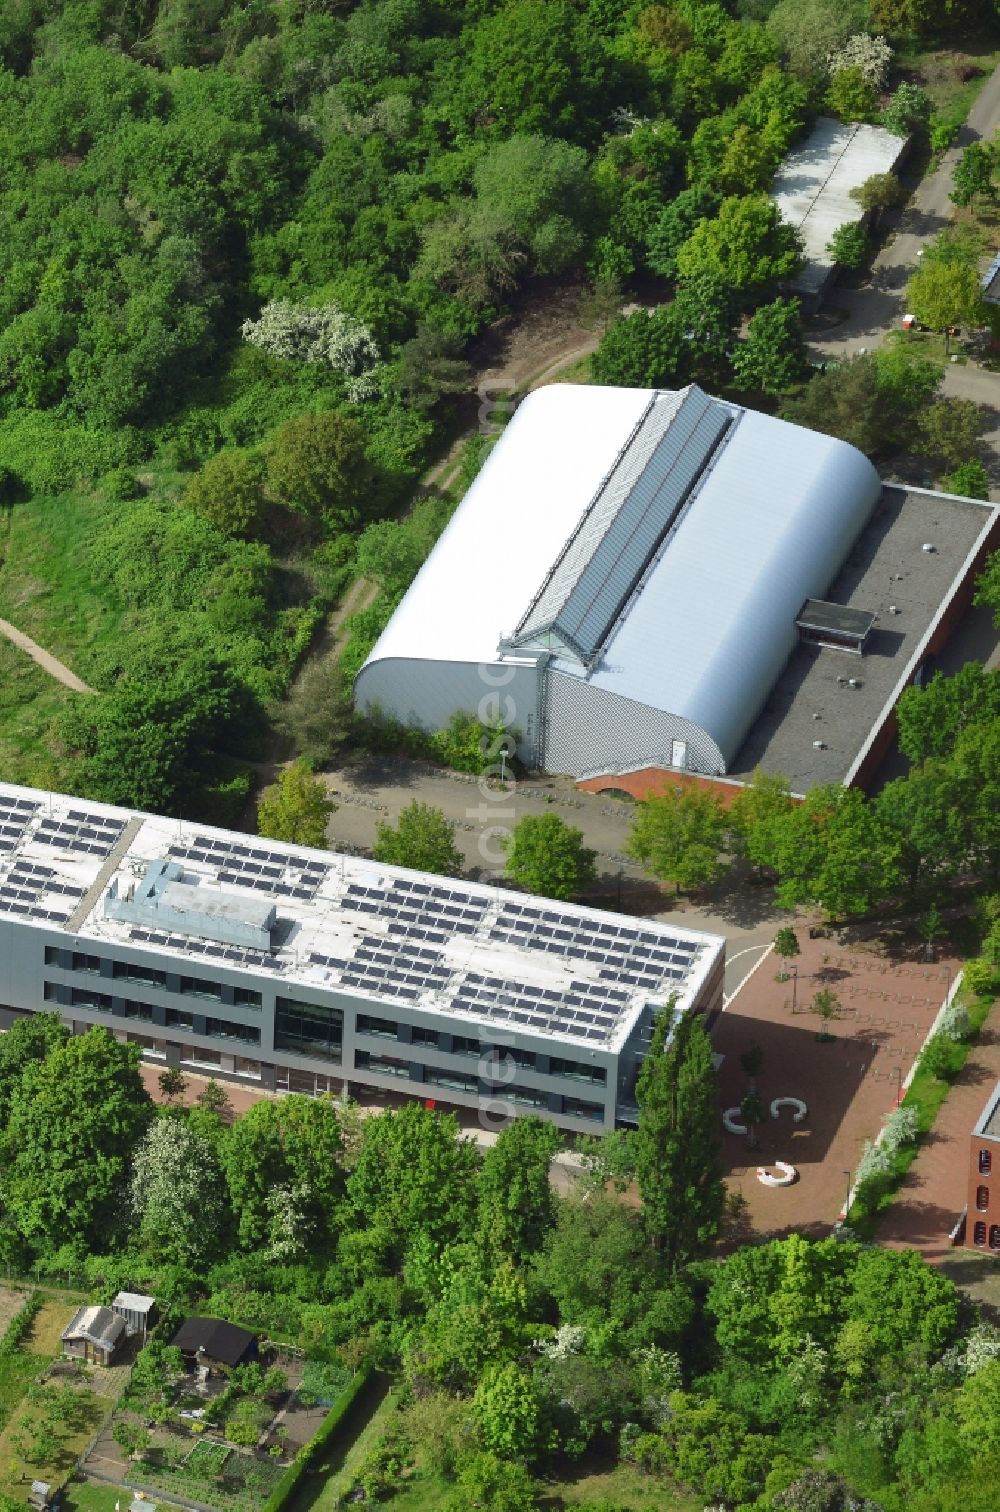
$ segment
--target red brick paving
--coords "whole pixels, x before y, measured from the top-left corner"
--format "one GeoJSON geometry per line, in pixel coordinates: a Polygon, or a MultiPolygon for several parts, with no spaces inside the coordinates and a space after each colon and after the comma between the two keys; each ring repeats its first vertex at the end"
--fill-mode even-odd
{"type": "Polygon", "coordinates": [[[947,1236],[965,1206],[968,1180],[970,1134],[1000,1076],[1000,1036],[995,1025],[988,1020],[964,1067],[948,1095],[876,1234],[879,1243],[894,1247],[912,1247],[920,1250],[927,1260],[934,1262],[953,1252],[947,1236]]]}
{"type": "Polygon", "coordinates": [[[723,1155],[727,1184],[746,1199],[749,1220],[758,1233],[780,1233],[790,1228],[813,1233],[829,1232],[841,1208],[866,1138],[873,1138],[896,1100],[898,1068],[905,1079],[959,966],[948,959],[929,965],[914,960],[883,958],[868,946],[841,947],[830,940],[809,940],[799,931],[802,953],[798,960],[797,1013],[791,1011],[792,984],[774,981],[781,963],[771,954],[730,1003],[712,1032],[716,1049],[725,1056],[720,1075],[723,1108],[738,1104],[748,1085],[738,1059],[756,1040],[765,1052],[758,1088],[769,1112],[759,1131],[761,1149],[749,1151],[744,1136],[724,1135],[723,1155]],[[822,1022],[807,1008],[819,987],[828,986],[842,1002],[842,1016],[830,1026],[834,1041],[822,1044],[816,1037],[822,1022]],[[765,1188],[756,1178],[756,1166],[777,1160],[790,1161],[800,1173],[796,1185],[782,1189],[765,1188]],[[769,1103],[778,1096],[797,1096],[807,1103],[808,1115],[802,1126],[793,1126],[791,1110],[782,1110],[778,1121],[770,1119],[769,1103]]]}

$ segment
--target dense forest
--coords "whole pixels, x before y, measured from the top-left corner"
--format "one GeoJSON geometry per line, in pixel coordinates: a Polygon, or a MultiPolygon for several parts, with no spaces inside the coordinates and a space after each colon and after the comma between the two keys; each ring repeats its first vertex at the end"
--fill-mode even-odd
{"type": "MultiPolygon", "coordinates": [[[[963,35],[983,17],[968,3],[928,9],[914,0],[803,0],[610,4],[607,0],[361,0],[198,0],[7,0],[0,10],[0,473],[10,614],[63,654],[100,696],[50,701],[9,685],[3,713],[22,733],[3,750],[12,772],[110,799],[225,817],[237,808],[249,780],[228,758],[258,755],[269,716],[327,612],[361,562],[382,582],[381,599],[361,618],[344,667],[355,666],[447,516],[447,501],[432,501],[389,538],[364,532],[405,512],[421,472],[454,432],[469,343],[525,292],[573,281],[608,318],[637,285],[678,296],[664,318],[687,335],[697,374],[708,378],[740,315],[762,308],[739,381],[762,394],[802,372],[797,315],[775,294],[799,254],[762,193],[780,156],[820,109],[945,134],[954,128],[922,89],[852,36],[879,27],[912,50],[932,27],[963,35]]],[[[614,373],[614,337],[603,364],[614,373]]]]}

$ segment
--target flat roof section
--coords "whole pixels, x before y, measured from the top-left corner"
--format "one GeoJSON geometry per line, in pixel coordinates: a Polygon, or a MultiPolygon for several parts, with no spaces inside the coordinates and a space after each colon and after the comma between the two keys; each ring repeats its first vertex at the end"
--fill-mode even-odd
{"type": "Polygon", "coordinates": [[[0,784],[0,912],[25,925],[62,929],[74,942],[107,941],[175,960],[194,976],[214,967],[371,999],[374,1010],[398,1004],[503,1031],[543,1034],[580,1048],[615,1051],[648,1008],[658,1010],[676,993],[678,1013],[692,1005],[726,946],[722,937],[369,861],[84,802],[0,784]],[[212,899],[239,898],[248,906],[273,905],[277,914],[269,948],[230,944],[185,931],[181,922],[162,927],[113,916],[104,903],[129,894],[157,861],[174,863],[210,912],[212,899]],[[76,829],[122,835],[131,819],[137,824],[129,845],[99,887],[106,849],[103,840],[81,851],[76,829]],[[61,842],[62,820],[72,810],[78,814],[61,842]],[[85,916],[70,915],[80,898],[88,900],[85,916]]]}
{"type": "Polygon", "coordinates": [[[773,181],[771,195],[785,221],[800,230],[806,262],[791,286],[800,292],[815,294],[822,290],[835,263],[826,248],[836,231],[844,224],[856,224],[863,212],[850,193],[874,174],[890,172],[898,164],[907,140],[879,126],[858,123],[846,124],[821,116],[804,142],[785,159],[773,181]]]}
{"type": "Polygon", "coordinates": [[[821,783],[842,783],[991,518],[991,505],[886,485],[878,506],[828,593],[835,604],[876,614],[863,655],[800,644],[790,659],[727,775],[748,782],[756,766],[787,776],[794,792],[804,793],[821,783]]]}
{"type": "Polygon", "coordinates": [[[874,622],[875,616],[872,612],[853,608],[847,606],[818,599],[808,599],[800,611],[796,623],[800,628],[821,633],[826,632],[836,635],[864,641],[874,622]]]}

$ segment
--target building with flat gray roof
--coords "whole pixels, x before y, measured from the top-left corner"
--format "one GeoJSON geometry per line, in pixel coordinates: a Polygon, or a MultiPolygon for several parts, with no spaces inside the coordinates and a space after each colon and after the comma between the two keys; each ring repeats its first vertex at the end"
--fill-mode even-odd
{"type": "Polygon", "coordinates": [[[773,182],[771,196],[785,221],[798,231],[803,243],[804,265],[791,282],[791,290],[801,296],[806,310],[816,309],[837,268],[828,245],[841,226],[859,224],[865,217],[852,192],[874,175],[895,171],[906,151],[907,139],[872,124],[842,122],[821,116],[804,142],[786,157],[773,182]]]}
{"type": "Polygon", "coordinates": [[[674,1014],[720,1007],[726,942],[717,936],[408,870],[0,784],[0,1020],[6,1027],[19,1014],[49,1007],[80,1032],[98,1023],[141,1048],[144,1058],[275,1090],[344,1093],[353,1084],[416,1095],[467,1108],[490,1106],[494,1118],[532,1112],[575,1131],[606,1129],[634,1117],[634,1084],[656,1015],[672,998],[674,1014]]]}

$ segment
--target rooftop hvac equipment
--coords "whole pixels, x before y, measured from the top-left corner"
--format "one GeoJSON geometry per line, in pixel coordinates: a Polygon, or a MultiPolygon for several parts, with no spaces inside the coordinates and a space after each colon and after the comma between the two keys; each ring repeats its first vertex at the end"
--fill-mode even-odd
{"type": "Polygon", "coordinates": [[[932,543],[924,543],[921,548],[924,553],[934,553],[936,550],[936,546],[932,543]]]}
{"type": "Polygon", "coordinates": [[[816,740],[812,742],[814,749],[822,750],[826,748],[826,743],[821,740],[816,740]]]}

